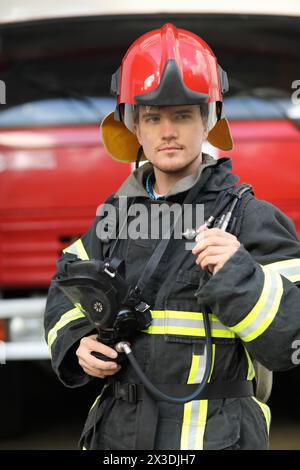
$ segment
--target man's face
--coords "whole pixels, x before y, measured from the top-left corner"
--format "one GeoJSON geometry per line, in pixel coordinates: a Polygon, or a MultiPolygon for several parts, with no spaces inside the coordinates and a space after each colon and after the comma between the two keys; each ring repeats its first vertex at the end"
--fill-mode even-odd
{"type": "Polygon", "coordinates": [[[157,107],[155,106],[141,106],[139,110],[139,120],[135,128],[137,137],[141,145],[147,158],[153,165],[163,172],[170,173],[181,172],[197,161],[201,162],[202,158],[201,150],[203,141],[207,138],[207,132],[203,124],[199,106],[195,105],[182,105],[178,106],[157,107]]]}

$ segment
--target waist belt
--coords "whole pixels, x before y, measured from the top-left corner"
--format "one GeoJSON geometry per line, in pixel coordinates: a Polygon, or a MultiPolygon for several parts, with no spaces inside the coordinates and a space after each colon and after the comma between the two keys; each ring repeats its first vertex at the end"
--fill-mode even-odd
{"type": "MultiPolygon", "coordinates": [[[[208,383],[204,390],[200,395],[196,397],[196,400],[207,399],[217,399],[230,398],[245,397],[254,395],[254,391],[252,381],[240,380],[242,381],[217,381],[208,383]]],[[[110,392],[116,399],[120,399],[132,403],[136,403],[139,401],[143,401],[148,393],[142,384],[128,383],[122,383],[115,380],[110,388],[110,392]]],[[[198,384],[156,384],[157,388],[166,394],[177,397],[181,397],[189,395],[197,388],[198,384]]]]}
{"type": "MultiPolygon", "coordinates": [[[[144,450],[151,450],[155,449],[155,443],[156,431],[159,414],[159,408],[157,400],[150,395],[142,384],[128,383],[123,383],[112,380],[111,386],[107,388],[107,393],[115,397],[116,399],[123,400],[129,403],[137,404],[137,423],[135,449],[144,450]]],[[[197,399],[216,399],[245,397],[254,395],[253,385],[251,381],[242,380],[240,381],[217,381],[209,383],[197,399]]],[[[166,394],[179,397],[189,395],[199,384],[156,384],[157,387],[166,394]]]]}

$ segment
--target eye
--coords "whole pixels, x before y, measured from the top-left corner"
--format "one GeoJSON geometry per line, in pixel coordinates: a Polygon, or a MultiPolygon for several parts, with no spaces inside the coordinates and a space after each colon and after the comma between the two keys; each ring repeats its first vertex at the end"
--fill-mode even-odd
{"type": "Polygon", "coordinates": [[[183,114],[179,114],[178,117],[179,120],[185,120],[190,118],[190,114],[189,114],[181,113],[183,114]]]}
{"type": "Polygon", "coordinates": [[[159,116],[146,116],[145,119],[146,122],[150,122],[154,123],[159,121],[160,117],[159,119],[159,116]]]}

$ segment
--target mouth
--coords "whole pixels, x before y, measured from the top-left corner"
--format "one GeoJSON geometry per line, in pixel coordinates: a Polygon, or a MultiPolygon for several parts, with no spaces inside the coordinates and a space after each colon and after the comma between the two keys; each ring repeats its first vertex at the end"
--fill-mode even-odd
{"type": "Polygon", "coordinates": [[[174,146],[166,146],[168,147],[159,148],[158,152],[159,151],[170,152],[172,152],[184,149],[182,147],[174,146]]]}

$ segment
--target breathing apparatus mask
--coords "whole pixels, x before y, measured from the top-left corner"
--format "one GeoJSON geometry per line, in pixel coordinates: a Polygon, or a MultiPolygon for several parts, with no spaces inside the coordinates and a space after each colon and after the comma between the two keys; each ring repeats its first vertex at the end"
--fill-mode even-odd
{"type": "MultiPolygon", "coordinates": [[[[150,306],[142,300],[140,290],[136,287],[130,286],[125,280],[125,262],[115,257],[104,261],[96,260],[79,260],[76,255],[67,254],[57,263],[56,283],[70,301],[81,310],[98,333],[98,341],[113,348],[117,342],[130,339],[140,331],[147,329],[151,322],[150,306]]],[[[94,353],[95,356],[104,360],[109,359],[105,356],[94,353]]]]}

